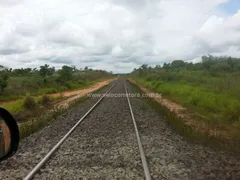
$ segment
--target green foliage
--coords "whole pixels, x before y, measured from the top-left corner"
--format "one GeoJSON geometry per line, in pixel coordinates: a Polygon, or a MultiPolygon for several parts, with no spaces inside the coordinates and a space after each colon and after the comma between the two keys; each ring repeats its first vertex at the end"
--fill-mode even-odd
{"type": "Polygon", "coordinates": [[[67,81],[65,85],[68,89],[75,89],[79,87],[78,85],[70,81],[67,81]]]}
{"type": "MultiPolygon", "coordinates": [[[[34,111],[30,114],[27,116],[28,118],[33,116],[35,120],[24,122],[19,125],[20,137],[21,138],[22,138],[26,137],[35,132],[39,130],[45,126],[48,125],[60,115],[67,111],[68,110],[87,100],[89,98],[86,96],[82,97],[81,97],[76,100],[69,105],[68,109],[60,109],[62,108],[53,109],[53,111],[49,112],[48,109],[45,108],[41,109],[41,113],[36,119],[36,113],[39,113],[39,111],[34,111]]],[[[26,115],[28,114],[22,114],[21,112],[22,119],[24,119],[26,120],[26,115]]],[[[94,92],[97,93],[101,91],[102,91],[102,89],[106,87],[107,86],[105,86],[94,92]]]]}
{"type": "Polygon", "coordinates": [[[31,75],[36,72],[36,69],[26,68],[20,68],[22,69],[17,69],[11,70],[11,74],[15,76],[26,76],[31,75]]]}
{"type": "Polygon", "coordinates": [[[49,105],[51,101],[51,100],[50,96],[44,95],[43,94],[41,102],[43,106],[44,105],[49,105]]]}
{"type": "Polygon", "coordinates": [[[231,100],[233,101],[229,101],[228,105],[223,109],[223,114],[227,120],[232,122],[233,121],[240,121],[240,102],[237,100],[231,100]]]}
{"type": "Polygon", "coordinates": [[[23,102],[22,100],[18,100],[10,104],[3,105],[3,108],[7,109],[10,113],[16,113],[23,112],[24,111],[23,102]]]}
{"type": "Polygon", "coordinates": [[[56,93],[59,91],[57,89],[53,88],[41,88],[43,89],[39,89],[37,92],[37,94],[49,94],[56,93]]]}
{"type": "Polygon", "coordinates": [[[81,88],[92,83],[96,80],[107,78],[113,76],[108,72],[100,70],[79,70],[73,66],[64,66],[59,70],[55,72],[55,68],[45,64],[46,65],[40,66],[39,71],[37,68],[31,69],[32,68],[11,69],[7,69],[3,67],[0,67],[0,101],[5,101],[12,100],[20,98],[26,94],[29,93],[34,96],[45,94],[48,94],[60,92],[73,89],[81,88]],[[7,74],[8,80],[3,76],[3,72],[7,74]]]}
{"type": "Polygon", "coordinates": [[[184,61],[180,60],[174,60],[171,64],[171,68],[183,68],[187,65],[186,64],[184,61]]]}
{"type": "Polygon", "coordinates": [[[64,65],[60,71],[59,69],[59,76],[57,81],[61,83],[62,84],[63,84],[70,80],[73,76],[73,68],[65,65],[65,67],[64,65]]]}
{"type": "MultiPolygon", "coordinates": [[[[8,72],[4,69],[0,71],[0,95],[1,95],[6,87],[7,87],[8,83],[7,81],[9,77],[8,74],[8,72]]],[[[3,69],[3,66],[2,67],[3,69]]]]}
{"type": "Polygon", "coordinates": [[[44,77],[53,75],[55,71],[55,68],[53,67],[49,67],[49,65],[45,64],[44,66],[40,66],[40,70],[39,71],[40,75],[44,77]]]}
{"type": "Polygon", "coordinates": [[[0,79],[0,96],[2,94],[4,90],[7,86],[7,81],[1,78],[0,79]]]}
{"type": "MultiPolygon", "coordinates": [[[[229,139],[225,139],[221,137],[216,136],[212,136],[206,131],[197,131],[187,124],[186,125],[185,120],[177,116],[174,112],[170,111],[167,107],[157,102],[150,98],[145,99],[150,106],[154,108],[160,115],[165,117],[166,123],[170,124],[173,129],[177,132],[183,136],[188,140],[194,141],[194,142],[203,144],[219,150],[219,148],[229,151],[234,152],[240,152],[240,147],[239,143],[240,137],[240,133],[236,134],[229,139]]],[[[181,99],[184,100],[190,94],[192,90],[195,90],[195,87],[190,86],[186,86],[180,90],[180,94],[185,97],[181,99]]],[[[219,122],[219,118],[215,119],[210,119],[208,126],[210,128],[211,125],[218,123],[222,123],[224,128],[228,127],[229,121],[225,120],[219,122]]],[[[177,87],[179,88],[182,84],[178,86],[170,85],[167,83],[165,83],[165,90],[170,92],[172,88],[172,92],[178,92],[173,89],[177,87]]],[[[239,109],[239,105],[240,103],[233,100],[234,101],[230,101],[234,104],[226,107],[228,107],[236,112],[235,110],[239,109]]],[[[142,93],[141,89],[137,86],[131,83],[132,87],[132,91],[136,93],[142,93]]],[[[194,98],[198,101],[202,101],[196,97],[201,97],[197,94],[202,91],[199,91],[199,89],[192,93],[193,97],[194,98]]],[[[149,83],[141,78],[136,79],[140,84],[144,84],[149,83]]],[[[240,118],[236,123],[236,118],[232,119],[235,121],[234,125],[240,129],[240,118]]],[[[213,97],[205,97],[204,100],[211,102],[213,97]]],[[[226,108],[226,113],[229,114],[228,108],[226,108]]],[[[175,100],[178,98],[170,96],[175,100]]],[[[158,89],[162,91],[162,88],[158,89]]],[[[225,100],[229,97],[225,97],[225,100]]],[[[239,116],[239,113],[236,115],[239,116]]],[[[191,99],[192,97],[188,97],[191,99]]],[[[202,118],[199,120],[203,120],[202,118]]],[[[185,112],[188,113],[190,112],[185,112]]],[[[198,118],[200,117],[195,117],[198,118]]]]}
{"type": "Polygon", "coordinates": [[[28,110],[32,110],[36,109],[37,105],[33,97],[29,95],[27,95],[23,101],[23,105],[24,109],[28,110]]]}
{"type": "MultiPolygon", "coordinates": [[[[147,87],[155,90],[163,95],[180,104],[187,107],[192,110],[200,113],[207,117],[207,123],[223,123],[232,124],[240,121],[240,116],[240,73],[240,59],[229,57],[214,57],[210,55],[201,57],[203,62],[194,64],[185,62],[181,60],[176,60],[171,63],[164,63],[163,67],[157,66],[154,68],[145,68],[141,67],[132,72],[132,76],[140,83],[147,87]]],[[[144,67],[148,67],[145,64],[144,67]]]]}
{"type": "Polygon", "coordinates": [[[68,90],[69,89],[65,86],[59,86],[58,88],[58,92],[60,92],[68,90]]]}
{"type": "Polygon", "coordinates": [[[229,57],[225,56],[215,57],[211,55],[207,55],[209,56],[202,56],[202,65],[204,69],[211,71],[217,71],[228,72],[239,71],[240,69],[240,59],[236,58],[229,57]]]}
{"type": "MultiPolygon", "coordinates": [[[[19,126],[20,137],[21,139],[28,136],[44,127],[47,125],[49,125],[55,118],[65,112],[61,109],[55,109],[54,111],[50,113],[48,112],[48,114],[44,116],[42,116],[38,117],[37,119],[35,114],[35,122],[34,120],[30,121],[24,122],[21,124],[19,126]]],[[[45,114],[47,111],[46,109],[42,109],[42,114],[45,114]]],[[[22,116],[26,117],[25,114],[22,114],[22,116]]],[[[31,113],[29,117],[28,115],[28,118],[32,116],[32,114],[31,113]]]]}

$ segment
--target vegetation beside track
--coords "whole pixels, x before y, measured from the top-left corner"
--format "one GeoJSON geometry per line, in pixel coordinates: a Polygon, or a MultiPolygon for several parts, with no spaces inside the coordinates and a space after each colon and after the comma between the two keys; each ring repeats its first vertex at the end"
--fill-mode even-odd
{"type": "MultiPolygon", "coordinates": [[[[21,138],[25,137],[47,125],[59,115],[66,111],[69,108],[56,107],[56,104],[60,103],[69,97],[77,93],[83,89],[89,88],[93,85],[109,79],[113,78],[112,73],[106,71],[89,69],[87,66],[83,69],[78,69],[73,66],[63,66],[60,70],[55,70],[55,68],[46,64],[37,68],[28,68],[14,69],[5,67],[0,65],[0,106],[10,111],[18,122],[20,127],[21,138]]],[[[68,103],[72,104],[76,104],[86,99],[86,97],[83,97],[68,103]]],[[[101,87],[100,83],[98,87],[101,87]]]]}
{"type": "Polygon", "coordinates": [[[101,70],[95,70],[85,67],[84,70],[75,68],[74,66],[64,66],[58,70],[54,70],[56,69],[46,64],[37,68],[27,68],[15,69],[4,67],[0,65],[0,103],[11,100],[22,99],[26,94],[30,94],[33,96],[37,96],[46,94],[50,94],[72,90],[80,89],[90,85],[102,79],[106,79],[107,78],[112,77],[112,73],[101,70]]]}
{"type": "Polygon", "coordinates": [[[168,107],[162,107],[162,111],[170,117],[169,120],[175,129],[186,137],[200,141],[207,144],[235,151],[240,151],[240,90],[240,59],[228,57],[223,57],[203,56],[202,62],[194,64],[185,62],[180,60],[172,61],[174,62],[161,66],[151,67],[144,65],[132,72],[131,76],[140,86],[145,87],[152,91],[162,94],[162,97],[180,105],[188,110],[185,113],[191,116],[195,125],[190,127],[186,120],[169,111],[168,107]],[[216,132],[215,134],[211,132],[216,132]]]}
{"type": "MultiPolygon", "coordinates": [[[[75,101],[70,102],[68,106],[61,107],[57,108],[59,107],[54,108],[53,106],[44,107],[43,106],[41,110],[38,110],[39,114],[29,120],[19,124],[20,138],[24,138],[41,129],[46,126],[51,124],[55,119],[64,113],[75,107],[84,102],[90,97],[87,96],[83,96],[81,97],[74,100],[75,101]]],[[[92,93],[97,93],[102,91],[104,88],[108,86],[109,85],[104,85],[92,93]]]]}
{"type": "Polygon", "coordinates": [[[114,77],[111,73],[105,71],[88,69],[86,66],[84,70],[80,70],[73,66],[63,66],[60,70],[55,70],[55,68],[48,65],[44,65],[34,69],[29,68],[13,69],[0,66],[0,106],[8,110],[13,113],[17,120],[20,121],[29,119],[32,116],[36,116],[40,113],[38,109],[46,107],[47,109],[49,105],[56,103],[59,99],[63,99],[62,93],[86,88],[97,82],[114,77]]]}

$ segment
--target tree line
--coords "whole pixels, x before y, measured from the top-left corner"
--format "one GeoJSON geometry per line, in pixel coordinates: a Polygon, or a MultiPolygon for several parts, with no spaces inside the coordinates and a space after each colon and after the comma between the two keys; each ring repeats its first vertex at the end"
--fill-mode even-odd
{"type": "Polygon", "coordinates": [[[88,69],[90,68],[86,67],[83,69],[78,69],[74,66],[69,66],[65,65],[60,69],[56,70],[55,67],[51,67],[50,65],[47,64],[43,65],[38,68],[18,68],[16,69],[4,67],[3,65],[0,65],[0,95],[3,93],[4,89],[8,86],[8,82],[9,78],[14,77],[32,77],[41,78],[44,85],[45,84],[47,83],[49,79],[54,79],[55,82],[61,86],[66,86],[70,83],[76,81],[80,82],[80,80],[88,80],[99,79],[99,78],[111,75],[112,74],[108,72],[103,70],[98,70],[88,69]]]}
{"type": "Polygon", "coordinates": [[[205,70],[211,72],[235,72],[240,71],[240,58],[236,58],[227,56],[218,56],[209,55],[205,56],[202,56],[202,58],[201,62],[195,63],[190,62],[186,62],[182,60],[175,60],[170,63],[165,63],[161,66],[162,65],[157,65],[154,67],[149,66],[146,64],[144,64],[137,69],[135,68],[132,73],[137,72],[138,72],[140,76],[144,76],[144,72],[159,69],[166,70],[164,71],[178,70],[178,71],[182,69],[191,70],[205,70]]]}

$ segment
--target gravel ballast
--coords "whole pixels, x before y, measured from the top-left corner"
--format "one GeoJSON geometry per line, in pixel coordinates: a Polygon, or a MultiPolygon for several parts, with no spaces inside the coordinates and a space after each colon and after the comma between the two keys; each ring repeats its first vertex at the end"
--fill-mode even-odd
{"type": "MultiPolygon", "coordinates": [[[[48,162],[33,179],[121,179],[144,179],[143,170],[133,125],[126,97],[106,97],[70,136],[48,162]]],[[[130,98],[133,110],[149,165],[150,171],[153,179],[185,180],[190,179],[236,179],[240,179],[240,155],[213,150],[203,146],[187,142],[167,125],[166,120],[150,106],[144,98],[130,98]]],[[[19,150],[16,155],[9,159],[0,163],[0,179],[23,179],[28,173],[88,110],[98,99],[93,97],[59,117],[49,126],[35,133],[21,141],[19,150]]],[[[118,80],[118,84],[112,89],[111,93],[124,93],[124,80],[118,80]]],[[[127,83],[128,90],[131,92],[131,85],[127,83]]],[[[102,90],[106,91],[110,86],[102,90]]]]}

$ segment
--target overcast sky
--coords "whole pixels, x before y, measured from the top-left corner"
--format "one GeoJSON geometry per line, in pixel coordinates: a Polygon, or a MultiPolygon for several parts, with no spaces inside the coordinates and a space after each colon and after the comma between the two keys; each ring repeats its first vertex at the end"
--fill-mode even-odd
{"type": "Polygon", "coordinates": [[[170,62],[175,59],[179,59],[196,62],[200,60],[202,55],[212,54],[215,55],[228,55],[240,57],[240,0],[234,0],[120,0],[4,0],[0,0],[0,65],[14,68],[25,67],[37,67],[46,63],[54,66],[58,68],[65,64],[68,65],[74,65],[78,68],[83,68],[87,66],[94,69],[103,69],[115,72],[130,72],[134,67],[138,67],[144,63],[151,65],[161,64],[164,62],[170,62]]]}

